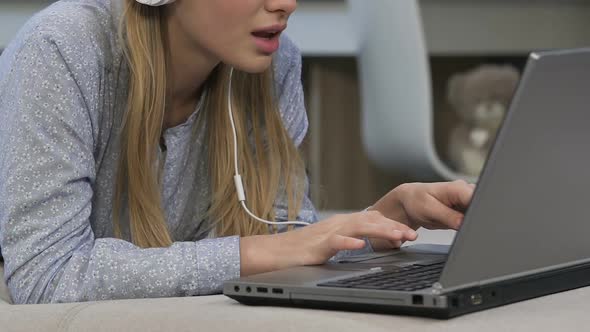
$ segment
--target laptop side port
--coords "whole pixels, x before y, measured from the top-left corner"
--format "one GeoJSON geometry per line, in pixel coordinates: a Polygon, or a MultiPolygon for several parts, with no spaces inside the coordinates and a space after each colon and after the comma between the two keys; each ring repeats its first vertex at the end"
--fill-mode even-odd
{"type": "Polygon", "coordinates": [[[424,299],[422,295],[413,295],[412,298],[412,304],[415,305],[423,305],[424,303],[424,299]]]}
{"type": "Polygon", "coordinates": [[[474,294],[470,296],[470,301],[472,305],[481,305],[483,303],[483,299],[482,294],[474,294]]]}

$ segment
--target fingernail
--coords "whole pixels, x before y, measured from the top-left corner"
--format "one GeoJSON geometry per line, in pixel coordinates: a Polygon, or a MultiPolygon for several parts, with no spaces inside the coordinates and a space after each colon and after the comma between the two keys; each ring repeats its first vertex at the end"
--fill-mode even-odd
{"type": "Polygon", "coordinates": [[[409,236],[413,237],[417,236],[417,232],[413,230],[409,230],[405,232],[407,233],[406,234],[410,235],[409,236]]]}

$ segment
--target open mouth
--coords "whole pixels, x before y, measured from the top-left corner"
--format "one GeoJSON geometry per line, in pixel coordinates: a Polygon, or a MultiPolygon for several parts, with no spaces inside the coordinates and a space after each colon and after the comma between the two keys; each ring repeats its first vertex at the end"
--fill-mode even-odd
{"type": "Polygon", "coordinates": [[[280,46],[280,36],[282,32],[286,29],[286,25],[275,24],[274,26],[268,26],[251,32],[251,34],[254,38],[254,42],[259,52],[263,53],[266,55],[272,54],[278,50],[280,46]]]}
{"type": "Polygon", "coordinates": [[[269,39],[269,40],[274,38],[280,33],[278,32],[269,32],[262,31],[258,32],[253,32],[252,35],[258,38],[269,39]]]}

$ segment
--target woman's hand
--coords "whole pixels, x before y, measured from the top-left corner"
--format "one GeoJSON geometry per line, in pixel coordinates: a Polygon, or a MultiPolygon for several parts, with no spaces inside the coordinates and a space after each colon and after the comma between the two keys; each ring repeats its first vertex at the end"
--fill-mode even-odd
{"type": "Polygon", "coordinates": [[[315,265],[324,263],[339,251],[361,249],[366,245],[362,237],[369,237],[374,250],[398,248],[406,241],[412,241],[417,238],[416,229],[423,227],[430,229],[459,228],[463,219],[463,212],[469,204],[473,194],[474,186],[463,181],[444,183],[414,183],[402,185],[394,189],[373,205],[369,211],[343,215],[337,215],[323,221],[289,232],[273,235],[250,236],[241,239],[241,272],[243,276],[303,265],[315,265]]]}
{"type": "Polygon", "coordinates": [[[338,215],[311,225],[288,232],[274,235],[253,236],[242,238],[241,243],[241,266],[242,275],[248,275],[286,268],[295,266],[323,264],[338,252],[342,250],[352,250],[364,248],[365,244],[363,237],[368,237],[385,241],[400,242],[416,239],[417,233],[406,225],[388,218],[378,211],[368,211],[351,214],[338,215]]]}
{"type": "MultiPolygon", "coordinates": [[[[378,201],[370,208],[380,212],[386,217],[402,223],[415,230],[421,227],[429,229],[458,229],[463,221],[464,212],[470,203],[475,185],[460,181],[437,183],[411,183],[398,186],[378,201]]],[[[380,250],[399,247],[404,241],[391,242],[380,239],[370,239],[375,250],[380,250]]]]}

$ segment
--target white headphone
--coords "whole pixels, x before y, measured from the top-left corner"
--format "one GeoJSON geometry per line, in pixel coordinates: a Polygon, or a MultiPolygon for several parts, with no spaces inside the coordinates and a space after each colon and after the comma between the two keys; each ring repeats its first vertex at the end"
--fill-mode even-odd
{"type": "Polygon", "coordinates": [[[234,151],[234,170],[235,168],[234,182],[236,189],[239,202],[247,214],[254,219],[260,222],[271,225],[298,225],[307,226],[309,223],[301,221],[272,222],[258,217],[251,212],[245,204],[246,198],[244,187],[241,176],[239,173],[237,141],[237,134],[233,117],[232,102],[232,81],[234,68],[231,68],[229,73],[228,94],[227,105],[228,103],[228,113],[233,133],[234,151]]]}
{"type": "Polygon", "coordinates": [[[173,2],[176,0],[135,0],[139,3],[150,6],[162,6],[173,2]]]}

